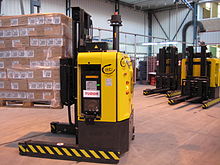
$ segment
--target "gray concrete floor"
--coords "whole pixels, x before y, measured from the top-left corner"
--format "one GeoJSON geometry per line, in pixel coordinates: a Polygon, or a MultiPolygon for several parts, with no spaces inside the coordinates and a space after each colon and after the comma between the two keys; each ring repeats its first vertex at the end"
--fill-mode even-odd
{"type": "MultiPolygon", "coordinates": [[[[136,85],[135,90],[134,105],[135,103],[135,116],[136,136],[130,147],[130,151],[123,156],[120,161],[119,165],[205,165],[220,165],[220,105],[217,105],[207,110],[203,110],[199,104],[187,105],[187,103],[183,103],[173,106],[167,105],[167,99],[163,95],[143,96],[141,91],[146,88],[146,86],[136,85]]],[[[45,132],[49,132],[49,123],[52,121],[66,121],[66,110],[35,109],[9,108],[0,108],[0,164],[3,165],[51,165],[68,165],[77,164],[81,165],[94,164],[96,163],[90,163],[60,160],[55,160],[20,156],[18,152],[17,144],[19,140],[31,137],[36,138],[46,134],[48,138],[52,138],[45,132]]]]}

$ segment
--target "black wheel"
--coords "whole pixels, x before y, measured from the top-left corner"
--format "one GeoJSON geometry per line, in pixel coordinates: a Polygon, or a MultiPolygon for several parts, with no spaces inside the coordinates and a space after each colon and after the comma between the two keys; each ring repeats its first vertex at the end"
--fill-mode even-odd
{"type": "Polygon", "coordinates": [[[132,140],[136,139],[135,138],[135,135],[133,133],[132,140]]]}
{"type": "Polygon", "coordinates": [[[134,135],[135,131],[135,127],[133,127],[133,131],[132,140],[136,139],[135,138],[135,133],[134,135]]]}
{"type": "Polygon", "coordinates": [[[51,133],[57,133],[56,127],[53,125],[51,125],[51,133]]]}

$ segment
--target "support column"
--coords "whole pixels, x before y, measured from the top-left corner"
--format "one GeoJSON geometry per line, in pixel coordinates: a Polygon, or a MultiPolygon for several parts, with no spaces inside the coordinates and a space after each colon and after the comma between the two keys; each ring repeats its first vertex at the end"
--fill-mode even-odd
{"type": "MultiPolygon", "coordinates": [[[[198,5],[199,4],[195,3],[192,5],[194,6],[193,15],[192,22],[193,20],[193,46],[196,47],[197,47],[197,43],[198,41],[197,40],[198,32],[197,28],[198,30],[197,20],[198,22],[198,5]]],[[[196,48],[195,50],[197,50],[196,48]]]]}
{"type": "Polygon", "coordinates": [[[0,0],[0,16],[2,13],[2,0],[0,0]]]}
{"type": "Polygon", "coordinates": [[[20,2],[21,14],[24,15],[25,14],[24,9],[23,0],[20,0],[20,2]]]}
{"type": "Polygon", "coordinates": [[[71,10],[71,0],[66,0],[66,15],[69,16],[70,16],[71,10]]]}
{"type": "Polygon", "coordinates": [[[33,14],[34,12],[35,6],[37,9],[37,13],[40,13],[41,1],[39,0],[30,0],[30,13],[33,14]]]}
{"type": "MultiPolygon", "coordinates": [[[[152,12],[149,12],[148,15],[148,36],[151,36],[148,38],[148,42],[151,43],[152,41],[152,12]]],[[[152,45],[149,45],[148,48],[148,56],[152,56],[152,45]]]]}

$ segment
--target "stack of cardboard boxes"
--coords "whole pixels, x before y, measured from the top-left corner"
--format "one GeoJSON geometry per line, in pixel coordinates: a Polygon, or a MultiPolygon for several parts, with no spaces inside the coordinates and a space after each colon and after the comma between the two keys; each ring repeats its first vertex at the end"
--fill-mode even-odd
{"type": "Polygon", "coordinates": [[[71,19],[62,14],[32,14],[34,15],[10,16],[4,16],[0,17],[0,99],[4,100],[18,100],[34,102],[41,101],[49,102],[52,108],[60,107],[60,81],[59,58],[68,58],[72,56],[71,49],[71,19]]]}

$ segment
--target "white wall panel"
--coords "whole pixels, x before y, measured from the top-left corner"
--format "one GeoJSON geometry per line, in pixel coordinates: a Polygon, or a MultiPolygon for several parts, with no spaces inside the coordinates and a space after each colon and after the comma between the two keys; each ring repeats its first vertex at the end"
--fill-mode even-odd
{"type": "MultiPolygon", "coordinates": [[[[2,3],[2,14],[5,15],[19,15],[21,14],[20,1],[18,0],[3,0],[2,3]]],[[[29,0],[23,0],[24,4],[24,6],[25,14],[29,14],[30,12],[30,7],[29,0]]]]}
{"type": "MultiPolygon", "coordinates": [[[[84,9],[91,14],[93,19],[94,27],[98,27],[106,29],[112,29],[108,21],[107,21],[114,12],[114,4],[108,1],[102,0],[73,0],[72,3],[73,6],[79,6],[84,9]]],[[[123,22],[123,26],[121,28],[122,31],[139,34],[148,34],[148,29],[147,16],[144,12],[138,11],[128,7],[121,6],[121,13],[123,22]]],[[[169,37],[172,39],[177,29],[188,11],[188,9],[179,9],[177,10],[165,11],[157,13],[156,14],[158,18],[165,30],[169,37]]],[[[61,13],[65,13],[65,0],[41,0],[42,4],[41,12],[46,13],[54,13],[58,12],[61,13]]],[[[4,15],[16,15],[20,14],[20,5],[19,0],[3,0],[3,6],[2,10],[4,15]]],[[[164,38],[166,38],[155,19],[153,17],[153,36],[164,38]]],[[[121,35],[121,42],[134,43],[134,36],[126,36],[126,40],[125,36],[121,35]]],[[[24,2],[25,13],[28,14],[30,13],[30,7],[29,0],[23,0],[24,2]]],[[[187,41],[192,43],[192,28],[189,28],[187,34],[187,41]]],[[[102,32],[102,38],[108,38],[108,39],[112,38],[112,33],[108,32],[102,32]]],[[[182,36],[182,28],[179,33],[176,38],[176,39],[181,41],[182,39],[181,34],[182,36]]],[[[122,46],[124,50],[133,50],[133,46],[122,46]]],[[[137,36],[137,43],[144,42],[143,38],[137,36]]],[[[137,49],[137,51],[147,51],[147,47],[142,47],[137,49]]],[[[186,22],[190,21],[192,16],[190,14],[187,19],[186,22]]],[[[155,46],[154,51],[158,52],[158,48],[155,46]]],[[[97,36],[99,32],[95,31],[94,35],[97,36]]]]}
{"type": "MultiPolygon", "coordinates": [[[[170,40],[172,40],[174,36],[182,22],[188,11],[188,9],[172,9],[174,10],[164,11],[156,13],[156,15],[161,24],[170,40]]],[[[153,16],[153,36],[157,37],[166,38],[166,35],[164,34],[155,18],[153,16]]],[[[182,41],[182,29],[186,22],[193,20],[192,19],[192,11],[188,16],[184,24],[177,35],[174,40],[181,41],[182,41]]],[[[191,27],[189,27],[187,31],[187,38],[186,36],[187,42],[193,43],[193,28],[191,27]]],[[[159,52],[159,48],[163,47],[161,46],[154,46],[154,53],[158,53],[159,52]]],[[[178,44],[177,46],[179,50],[180,53],[181,51],[181,44],[178,44]]],[[[162,40],[156,39],[155,38],[154,42],[159,42],[162,40]]]]}
{"type": "MultiPolygon", "coordinates": [[[[89,13],[92,15],[93,23],[94,23],[94,27],[98,27],[108,29],[112,29],[110,26],[109,22],[106,20],[109,20],[114,11],[114,5],[113,3],[101,0],[81,0],[74,3],[73,4],[74,6],[78,6],[78,5],[83,8],[89,13]]],[[[144,17],[147,21],[147,15],[145,18],[144,13],[140,11],[136,11],[133,9],[127,7],[121,6],[120,10],[122,17],[123,25],[121,28],[122,31],[140,34],[144,34],[145,30],[146,32],[145,26],[148,24],[144,25],[144,17]]]]}
{"type": "Polygon", "coordinates": [[[203,41],[208,45],[219,45],[220,43],[220,31],[215,31],[217,32],[208,32],[200,33],[200,40],[203,41]]]}
{"type": "MultiPolygon", "coordinates": [[[[104,0],[72,0],[72,6],[79,6],[89,13],[92,17],[93,23],[95,27],[106,29],[113,29],[110,25],[108,20],[109,20],[114,11],[114,3],[109,2],[104,0]]],[[[143,35],[148,33],[147,28],[147,14],[143,12],[134,10],[134,9],[122,6],[120,8],[122,17],[123,25],[120,30],[122,31],[139,34],[143,35]]],[[[65,13],[65,0],[41,0],[42,5],[41,10],[42,13],[65,13]]],[[[17,15],[21,14],[19,0],[3,0],[3,9],[2,11],[4,15],[17,15]]],[[[127,35],[125,40],[125,36],[123,33],[121,36],[121,42],[126,42],[134,44],[134,36],[127,35]]],[[[23,0],[24,2],[25,14],[30,14],[30,0],[23,0]]],[[[101,35],[102,39],[112,39],[112,32],[103,32],[102,30],[101,35]]],[[[125,46],[121,45],[122,49],[127,50],[134,50],[132,46],[125,46]]],[[[97,30],[94,30],[94,36],[98,36],[99,34],[97,30]]],[[[137,38],[137,42],[143,42],[143,38],[137,38]]]]}
{"type": "MultiPolygon", "coordinates": [[[[98,27],[108,29],[112,29],[109,24],[108,19],[111,19],[110,18],[114,11],[114,3],[109,2],[102,0],[73,0],[72,3],[73,6],[79,6],[84,9],[93,16],[92,17],[94,23],[94,27],[98,27]]],[[[147,20],[147,15],[145,18],[144,12],[139,11],[135,11],[134,9],[122,6],[121,7],[121,13],[123,22],[123,26],[121,28],[122,32],[123,31],[140,34],[144,34],[145,31],[147,35],[147,28],[145,28],[147,24],[147,22],[144,26],[144,19],[147,20]]],[[[42,13],[65,13],[65,0],[41,0],[42,7],[41,10],[42,13]]],[[[20,4],[19,0],[3,0],[2,6],[2,11],[3,15],[17,15],[21,14],[20,8],[20,4]]],[[[30,0],[23,0],[24,2],[25,14],[29,14],[30,12],[30,0]]]]}
{"type": "Polygon", "coordinates": [[[42,5],[41,9],[41,13],[63,13],[65,14],[66,12],[65,7],[66,9],[65,0],[41,0],[41,5],[42,5]]]}
{"type": "MultiPolygon", "coordinates": [[[[41,13],[65,13],[65,0],[41,0],[42,7],[41,8],[41,13]]],[[[2,5],[2,11],[3,15],[19,15],[21,14],[20,5],[20,1],[18,0],[3,0],[2,5]]],[[[30,14],[30,0],[23,0],[23,1],[24,6],[25,14],[30,14]]]]}

